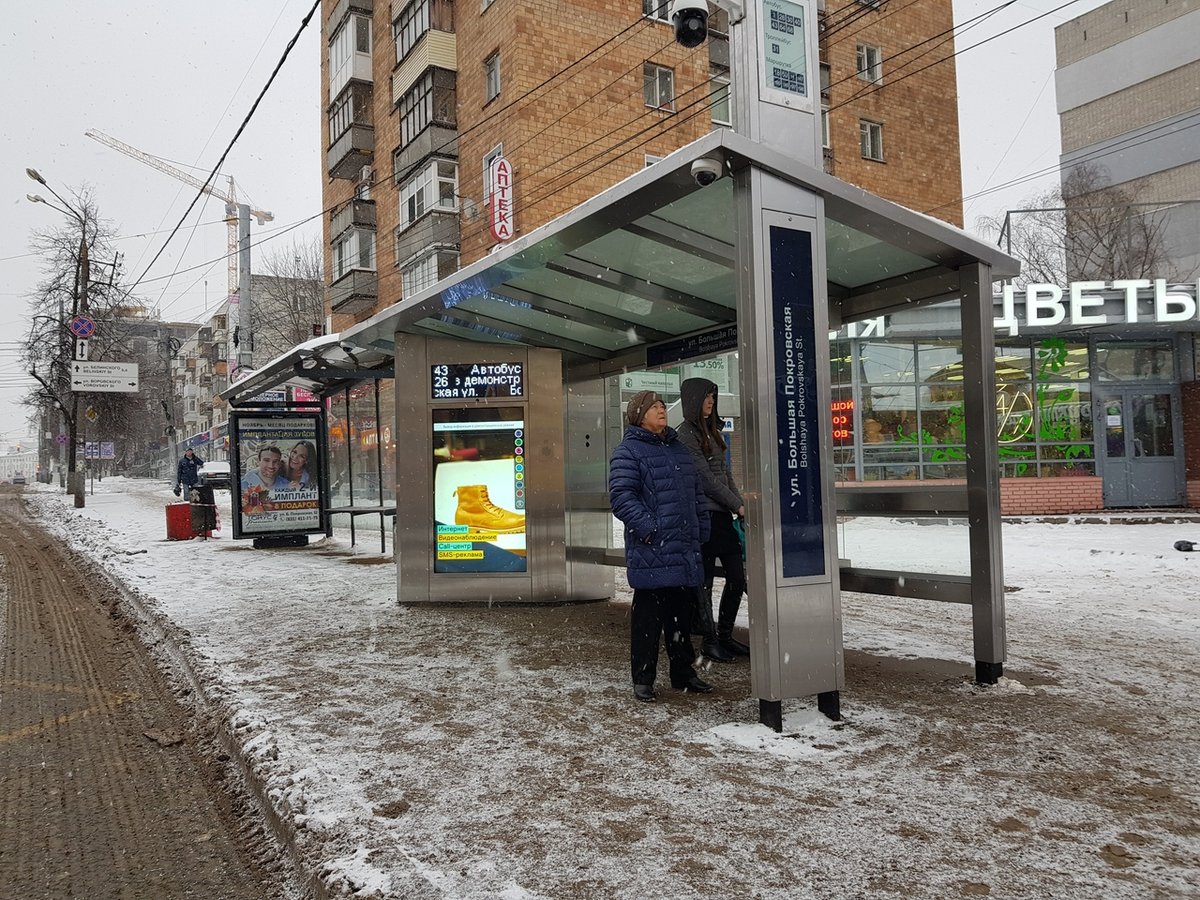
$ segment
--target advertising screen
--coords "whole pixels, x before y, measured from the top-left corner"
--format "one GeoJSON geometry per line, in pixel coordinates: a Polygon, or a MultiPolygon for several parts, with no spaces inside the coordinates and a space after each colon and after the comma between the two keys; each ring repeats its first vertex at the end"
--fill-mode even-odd
{"type": "Polygon", "coordinates": [[[320,495],[319,420],[316,415],[259,414],[234,417],[233,421],[235,476],[239,483],[237,508],[235,518],[235,537],[322,532],[320,495]]]}
{"type": "Polygon", "coordinates": [[[491,407],[466,409],[434,409],[432,413],[435,535],[434,573],[522,573],[526,571],[526,438],[522,407],[491,407]]]}

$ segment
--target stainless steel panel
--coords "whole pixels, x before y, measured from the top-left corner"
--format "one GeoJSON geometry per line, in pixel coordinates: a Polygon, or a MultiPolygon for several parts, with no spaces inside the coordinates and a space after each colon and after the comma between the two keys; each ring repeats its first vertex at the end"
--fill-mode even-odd
{"type": "Polygon", "coordinates": [[[965,406],[969,540],[972,591],[974,655],[977,662],[1002,663],[1006,656],[1005,604],[1001,528],[998,443],[995,408],[994,328],[992,310],[992,274],[989,266],[974,262],[960,270],[962,292],[961,313],[962,318],[963,396],[965,406]]]}
{"type": "Polygon", "coordinates": [[[431,477],[432,441],[427,404],[428,365],[427,338],[397,332],[394,339],[395,347],[394,368],[397,387],[395,394],[395,413],[397,498],[404,497],[405,514],[395,516],[394,544],[397,561],[397,597],[400,602],[425,602],[430,599],[431,551],[434,541],[432,481],[431,477]]]}
{"type": "Polygon", "coordinates": [[[837,568],[828,374],[827,307],[821,198],[755,169],[735,174],[739,264],[738,315],[740,386],[746,454],[746,482],[744,486],[748,517],[747,568],[752,654],[752,690],[762,700],[777,700],[840,689],[844,681],[840,605],[837,589],[837,568]],[[813,251],[813,289],[816,360],[811,375],[817,379],[817,436],[821,465],[825,550],[825,575],[806,578],[783,578],[781,537],[775,529],[781,514],[780,480],[775,399],[774,329],[769,229],[772,225],[808,233],[813,251]]]}
{"type": "Polygon", "coordinates": [[[841,590],[966,604],[972,604],[971,578],[967,576],[940,575],[859,568],[847,566],[840,568],[841,590]]]}
{"type": "Polygon", "coordinates": [[[965,513],[968,509],[968,497],[965,487],[960,485],[933,485],[916,481],[913,486],[863,487],[845,487],[834,490],[838,514],[869,515],[919,515],[944,516],[965,513]]]}
{"type": "Polygon", "coordinates": [[[530,602],[559,602],[569,599],[566,554],[566,496],[565,492],[564,425],[565,420],[562,359],[558,351],[546,349],[530,349],[527,354],[526,415],[526,458],[532,483],[527,492],[527,556],[531,585],[530,602]]]}

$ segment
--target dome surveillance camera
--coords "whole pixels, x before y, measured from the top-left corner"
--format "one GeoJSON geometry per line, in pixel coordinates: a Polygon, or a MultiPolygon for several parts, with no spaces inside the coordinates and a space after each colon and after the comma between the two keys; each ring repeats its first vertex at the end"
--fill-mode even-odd
{"type": "Polygon", "coordinates": [[[708,3],[704,0],[671,0],[668,10],[668,19],[673,23],[676,41],[685,48],[695,48],[707,39],[708,3]]]}
{"type": "Polygon", "coordinates": [[[723,167],[721,161],[707,158],[702,158],[693,162],[691,166],[691,174],[697,184],[703,187],[710,185],[723,175],[723,167]]]}

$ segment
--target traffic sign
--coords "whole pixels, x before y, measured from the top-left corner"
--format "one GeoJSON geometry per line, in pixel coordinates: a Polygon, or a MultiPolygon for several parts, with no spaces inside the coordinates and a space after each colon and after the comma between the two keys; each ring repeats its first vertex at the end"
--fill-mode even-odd
{"type": "Polygon", "coordinates": [[[69,325],[70,331],[77,337],[86,339],[94,335],[96,328],[96,324],[94,320],[87,316],[74,316],[69,325]]]}
{"type": "Polygon", "coordinates": [[[68,440],[68,436],[63,433],[59,433],[55,438],[55,442],[60,445],[65,445],[68,440]]]}
{"type": "Polygon", "coordinates": [[[138,365],[134,363],[121,363],[74,361],[71,365],[71,390],[78,391],[117,392],[135,393],[139,391],[138,375],[138,365]]]}
{"type": "Polygon", "coordinates": [[[85,412],[85,416],[89,423],[95,424],[99,418],[99,414],[92,406],[88,406],[85,412]]]}
{"type": "Polygon", "coordinates": [[[84,339],[76,339],[76,349],[74,359],[86,361],[89,356],[89,342],[84,339]]]}

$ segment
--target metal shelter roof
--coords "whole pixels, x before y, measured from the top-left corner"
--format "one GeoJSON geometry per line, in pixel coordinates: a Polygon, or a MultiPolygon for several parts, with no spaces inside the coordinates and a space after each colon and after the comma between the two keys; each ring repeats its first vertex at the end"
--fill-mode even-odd
{"type": "Polygon", "coordinates": [[[568,363],[610,360],[663,341],[710,330],[736,321],[735,223],[732,178],[724,177],[703,188],[691,176],[691,164],[700,157],[722,158],[729,173],[754,165],[824,197],[830,324],[854,321],[916,305],[940,302],[959,295],[958,268],[978,261],[990,266],[995,279],[1018,274],[1018,262],[953,226],[885,200],[725,129],[715,130],[552,221],[439,282],[339,334],[301,344],[220,394],[234,406],[285,382],[317,391],[360,378],[390,377],[394,334],[398,331],[480,342],[508,343],[559,349],[568,363]]]}

